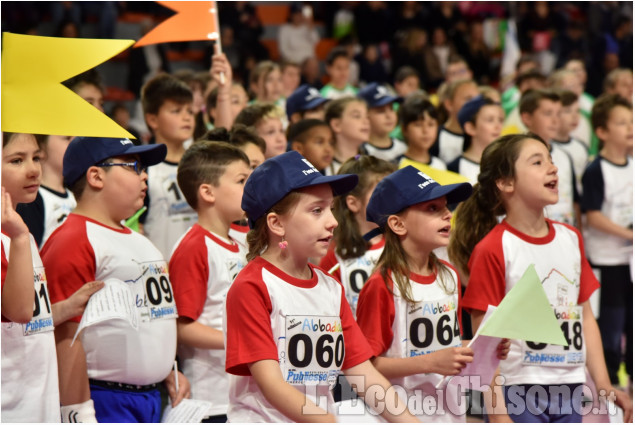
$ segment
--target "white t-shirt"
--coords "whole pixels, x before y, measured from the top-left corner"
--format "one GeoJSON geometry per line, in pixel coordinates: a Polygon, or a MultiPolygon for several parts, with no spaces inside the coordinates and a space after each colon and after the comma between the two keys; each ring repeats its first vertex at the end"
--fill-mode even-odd
{"type": "MultiPolygon", "coordinates": [[[[458,275],[452,266],[447,263],[442,262],[449,270],[451,278],[442,283],[438,274],[424,276],[411,273],[409,283],[413,299],[418,302],[414,304],[406,301],[394,283],[394,274],[389,281],[389,289],[379,271],[373,274],[360,294],[357,321],[368,340],[375,356],[383,356],[391,358],[406,358],[429,354],[445,348],[462,346],[460,330],[460,312],[459,308],[460,286],[458,275]]],[[[443,396],[435,399],[444,403],[443,410],[439,409],[432,415],[425,414],[424,410],[416,411],[410,410],[423,422],[465,422],[465,416],[454,414],[461,411],[460,407],[465,405],[466,400],[458,400],[456,391],[437,390],[436,385],[444,379],[442,375],[430,373],[390,379],[391,383],[405,389],[410,399],[420,390],[423,395],[420,400],[429,395],[436,396],[438,391],[443,391],[443,396]]]]}
{"type": "MultiPolygon", "coordinates": [[[[222,332],[223,326],[223,306],[227,292],[234,279],[246,264],[246,248],[235,241],[227,241],[195,224],[178,243],[169,263],[170,275],[174,290],[174,294],[180,317],[187,317],[204,325],[222,332]]],[[[177,351],[183,372],[190,382],[193,399],[209,401],[213,404],[208,411],[208,415],[226,415],[229,401],[228,391],[229,387],[228,376],[225,371],[225,350],[218,350],[198,348],[179,343],[177,351]]]]}
{"type": "Polygon", "coordinates": [[[569,343],[568,347],[546,344],[539,344],[513,339],[507,359],[500,362],[500,370],[505,379],[505,385],[539,384],[543,385],[584,383],[586,379],[585,371],[586,351],[582,326],[583,321],[581,304],[588,300],[592,293],[600,287],[585,256],[582,237],[575,227],[547,220],[549,231],[547,236],[538,238],[521,233],[504,221],[497,225],[477,244],[469,261],[470,280],[462,301],[463,308],[487,311],[488,305],[497,305],[519,280],[530,265],[534,265],[548,299],[569,343]]]}
{"type": "Polygon", "coordinates": [[[229,290],[226,301],[224,326],[227,358],[227,371],[235,375],[230,377],[230,403],[227,415],[230,422],[289,422],[289,418],[277,410],[267,401],[249,371],[248,365],[261,360],[277,360],[284,380],[330,413],[337,414],[330,388],[341,371],[357,365],[370,358],[370,350],[364,337],[352,316],[341,285],[319,268],[311,265],[312,277],[307,280],[298,279],[288,275],[258,256],[242,270],[229,290]]]}
{"type": "Polygon", "coordinates": [[[439,157],[446,165],[462,154],[463,150],[464,137],[463,134],[454,133],[442,126],[439,131],[437,142],[430,150],[431,155],[439,157]]]}
{"type": "Polygon", "coordinates": [[[356,311],[359,294],[363,286],[370,276],[383,250],[385,243],[383,237],[381,241],[370,247],[363,255],[359,257],[343,259],[333,250],[329,250],[324,258],[320,261],[320,267],[329,272],[334,269],[331,274],[341,282],[345,290],[346,297],[354,316],[356,315],[356,311]]]}
{"type": "MultiPolygon", "coordinates": [[[[632,158],[628,157],[625,165],[616,165],[599,155],[587,168],[583,176],[584,192],[582,196],[581,208],[584,212],[593,211],[599,211],[613,222],[623,227],[632,227],[633,221],[633,171],[632,158]]],[[[601,231],[586,224],[584,230],[587,254],[592,264],[609,266],[629,264],[633,257],[633,246],[631,241],[601,231]]]]}
{"type": "MultiPolygon", "coordinates": [[[[111,320],[98,323],[84,329],[80,336],[86,356],[88,377],[93,379],[137,385],[146,385],[162,382],[170,372],[176,355],[176,322],[177,312],[168,272],[167,264],[158,249],[144,236],[127,228],[115,229],[83,216],[71,214],[66,221],[51,237],[42,250],[42,259],[47,268],[52,303],[66,299],[86,282],[116,278],[127,284],[132,292],[140,315],[140,321],[136,330],[124,320],[111,320]]],[[[70,320],[79,322],[80,316],[70,320]]]]}
{"type": "Polygon", "coordinates": [[[178,164],[164,161],[148,168],[148,192],[146,202],[148,209],[143,218],[144,233],[161,252],[164,258],[169,258],[176,242],[197,220],[196,212],[190,207],[179,187],[176,176],[177,174],[178,164]]]}
{"type": "Polygon", "coordinates": [[[386,148],[382,148],[374,146],[367,142],[362,145],[362,150],[368,154],[376,157],[390,162],[394,162],[407,151],[407,147],[406,143],[400,140],[395,138],[391,138],[391,146],[386,148]]]}
{"type": "Polygon", "coordinates": [[[565,142],[554,140],[552,140],[552,144],[559,147],[567,153],[568,153],[571,158],[576,178],[576,182],[578,193],[582,195],[582,186],[581,179],[588,162],[589,155],[588,154],[588,148],[584,143],[577,139],[571,137],[565,142]]]}
{"type": "MultiPolygon", "coordinates": [[[[2,317],[1,343],[2,347],[1,364],[1,422],[46,422],[59,423],[61,419],[59,395],[58,374],[51,302],[48,295],[47,278],[35,241],[31,236],[31,251],[34,276],[35,301],[33,318],[29,323],[23,324],[11,322],[2,317]]],[[[3,288],[7,271],[11,239],[3,233],[1,237],[2,249],[2,286],[3,288]]]]}
{"type": "Polygon", "coordinates": [[[477,163],[463,156],[461,156],[452,161],[448,166],[448,170],[458,173],[467,178],[470,184],[475,185],[478,181],[478,176],[480,172],[480,163],[477,163]]]}

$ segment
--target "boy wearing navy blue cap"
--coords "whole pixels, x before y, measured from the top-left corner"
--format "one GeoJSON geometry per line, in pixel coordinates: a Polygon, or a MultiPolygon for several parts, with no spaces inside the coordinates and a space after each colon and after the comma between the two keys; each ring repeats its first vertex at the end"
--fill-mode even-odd
{"type": "Polygon", "coordinates": [[[294,91],[286,100],[286,112],[290,125],[304,119],[315,119],[324,120],[324,106],[329,100],[321,95],[317,89],[306,84],[303,84],[294,91]]]}
{"type": "Polygon", "coordinates": [[[480,162],[483,151],[488,145],[500,136],[504,119],[504,113],[500,104],[486,97],[480,95],[465,103],[458,113],[458,121],[464,133],[464,138],[462,154],[448,164],[447,169],[466,177],[470,183],[476,184],[480,170],[480,162]]]}
{"type": "MultiPolygon", "coordinates": [[[[77,199],[77,207],[51,236],[42,249],[42,259],[47,271],[51,301],[55,302],[64,300],[83,284],[90,281],[114,279],[124,282],[134,296],[141,320],[137,329],[120,320],[110,320],[98,323],[84,329],[72,346],[71,344],[82,317],[77,316],[55,328],[63,421],[88,422],[96,419],[100,422],[159,422],[162,403],[157,385],[168,378],[175,379],[171,373],[176,351],[176,311],[165,260],[159,250],[144,236],[121,224],[143,205],[147,187],[147,167],[161,162],[166,154],[165,144],[136,146],[128,139],[78,137],[70,143],[64,156],[63,174],[65,185],[69,187],[77,199]]],[[[189,390],[189,384],[181,374],[179,395],[169,387],[171,397],[176,404],[189,390]]]]}
{"type": "Polygon", "coordinates": [[[362,150],[366,153],[384,160],[394,162],[407,151],[407,146],[403,141],[390,137],[391,133],[397,126],[398,121],[397,114],[393,108],[393,104],[402,102],[403,98],[396,96],[392,93],[384,86],[377,83],[371,83],[360,90],[357,96],[366,101],[368,108],[368,116],[370,124],[370,131],[369,142],[362,144],[362,150]]]}
{"type": "MultiPolygon", "coordinates": [[[[387,390],[386,397],[398,400],[388,382],[371,364],[369,348],[353,317],[341,284],[321,269],[309,263],[309,258],[326,254],[334,229],[338,225],[330,210],[334,196],[348,192],[357,184],[357,175],[324,176],[297,152],[292,151],[267,160],[251,174],[244,188],[242,207],[248,216],[250,226],[248,264],[237,276],[227,295],[224,325],[226,340],[226,371],[237,376],[230,381],[230,403],[228,415],[229,422],[334,422],[337,411],[330,389],[340,374],[364,376],[364,384],[358,387],[361,396],[367,388],[378,385],[387,390]]],[[[396,415],[386,410],[380,414],[387,420],[413,421],[413,417],[406,412],[396,415]]],[[[399,399],[397,412],[405,412],[405,405],[399,399]]],[[[376,401],[369,390],[366,401],[370,404],[376,401]]]]}

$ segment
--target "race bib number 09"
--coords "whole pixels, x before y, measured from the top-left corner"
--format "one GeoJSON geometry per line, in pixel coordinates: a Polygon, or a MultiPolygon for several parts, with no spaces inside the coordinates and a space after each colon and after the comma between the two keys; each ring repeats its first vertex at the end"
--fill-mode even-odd
{"type": "Polygon", "coordinates": [[[286,358],[285,366],[283,371],[285,380],[290,384],[299,385],[330,385],[334,383],[341,370],[344,359],[345,351],[343,333],[340,316],[286,316],[285,323],[286,358]]]}
{"type": "Polygon", "coordinates": [[[525,341],[522,342],[523,365],[534,366],[564,367],[571,366],[578,366],[585,363],[584,343],[583,339],[582,316],[582,306],[576,306],[568,308],[555,308],[555,314],[568,345],[563,346],[525,341]]]}
{"type": "Polygon", "coordinates": [[[412,304],[408,307],[407,314],[408,337],[406,346],[407,352],[407,356],[411,357],[428,354],[446,348],[453,346],[461,346],[460,333],[457,305],[454,297],[450,297],[439,300],[430,302],[423,302],[412,304]]]}
{"type": "Polygon", "coordinates": [[[143,321],[150,321],[154,320],[175,318],[178,316],[167,268],[165,261],[150,262],[141,263],[142,275],[142,282],[144,291],[146,311],[141,313],[141,317],[143,321]]]}

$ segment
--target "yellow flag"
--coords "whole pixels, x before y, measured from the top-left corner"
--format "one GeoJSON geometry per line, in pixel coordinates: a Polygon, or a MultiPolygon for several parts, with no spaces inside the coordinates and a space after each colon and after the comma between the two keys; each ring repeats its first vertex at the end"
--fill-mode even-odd
{"type": "Polygon", "coordinates": [[[129,138],[133,136],[100,111],[60,83],[98,65],[121,52],[133,44],[134,40],[81,39],[45,37],[13,34],[4,32],[3,39],[1,93],[1,104],[2,108],[1,131],[75,136],[110,137],[124,137],[129,138]]]}

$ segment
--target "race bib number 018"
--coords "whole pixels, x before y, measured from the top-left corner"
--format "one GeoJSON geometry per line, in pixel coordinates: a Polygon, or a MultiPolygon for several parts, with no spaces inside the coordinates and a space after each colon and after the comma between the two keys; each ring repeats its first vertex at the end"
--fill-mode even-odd
{"type": "Polygon", "coordinates": [[[559,307],[554,309],[556,316],[568,345],[563,346],[526,341],[522,341],[522,345],[523,365],[532,366],[565,367],[571,367],[583,365],[585,361],[582,321],[582,306],[575,306],[573,307],[559,307]]]}
{"type": "Polygon", "coordinates": [[[161,319],[169,319],[178,317],[172,289],[165,261],[149,262],[141,263],[142,281],[144,292],[146,311],[141,312],[142,321],[149,321],[161,319]]]}
{"type": "Polygon", "coordinates": [[[451,297],[429,302],[424,302],[408,305],[407,315],[408,337],[406,346],[407,352],[407,356],[411,357],[428,354],[446,348],[456,346],[461,346],[460,333],[457,305],[455,297],[451,297]]]}
{"type": "Polygon", "coordinates": [[[25,336],[54,330],[51,305],[47,288],[47,281],[44,267],[34,267],[34,284],[35,292],[33,316],[31,321],[23,325],[23,333],[25,336]]]}
{"type": "Polygon", "coordinates": [[[340,316],[286,316],[285,322],[286,358],[283,370],[284,378],[289,384],[298,385],[333,385],[341,370],[345,354],[344,339],[340,316]]]}

